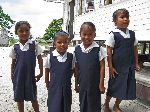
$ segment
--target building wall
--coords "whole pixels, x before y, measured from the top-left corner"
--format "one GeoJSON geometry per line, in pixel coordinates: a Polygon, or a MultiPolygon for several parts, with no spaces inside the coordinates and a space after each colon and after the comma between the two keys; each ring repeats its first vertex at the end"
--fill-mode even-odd
{"type": "MultiPolygon", "coordinates": [[[[75,37],[77,37],[79,33],[79,31],[81,24],[85,21],[89,21],[93,22],[96,26],[97,32],[97,38],[100,40],[105,40],[108,33],[115,27],[112,21],[112,15],[115,10],[119,8],[125,8],[129,10],[130,14],[130,22],[129,29],[135,30],[137,38],[140,40],[145,40],[149,39],[150,40],[149,36],[150,34],[150,0],[123,0],[116,3],[116,2],[112,4],[108,5],[104,5],[100,7],[96,10],[92,12],[87,13],[77,16],[75,16],[74,23],[74,29],[75,37]]],[[[99,3],[98,1],[97,3],[99,3]]],[[[76,9],[76,6],[75,7],[76,9]]]]}

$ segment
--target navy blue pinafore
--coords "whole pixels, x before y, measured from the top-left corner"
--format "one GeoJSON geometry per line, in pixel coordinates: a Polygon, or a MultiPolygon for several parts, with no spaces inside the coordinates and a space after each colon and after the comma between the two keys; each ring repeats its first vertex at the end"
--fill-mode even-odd
{"type": "Polygon", "coordinates": [[[79,92],[80,110],[80,112],[99,112],[102,110],[100,109],[101,103],[101,96],[99,88],[100,76],[100,69],[99,52],[100,48],[99,47],[95,47],[88,53],[83,53],[80,46],[77,46],[75,49],[75,55],[77,63],[79,70],[79,84],[80,88],[79,92]]]}
{"type": "Polygon", "coordinates": [[[18,102],[26,100],[24,101],[31,101],[36,100],[37,96],[36,97],[37,93],[36,87],[35,74],[36,59],[35,50],[35,43],[34,40],[32,44],[29,44],[29,49],[26,51],[22,51],[20,48],[19,44],[16,44],[15,43],[14,48],[16,55],[16,63],[14,72],[13,77],[13,84],[14,96],[14,100],[18,102]]]}
{"type": "Polygon", "coordinates": [[[130,38],[125,38],[118,32],[113,32],[115,41],[115,45],[113,49],[112,62],[113,66],[116,70],[119,73],[115,75],[115,78],[111,79],[109,79],[108,86],[108,88],[107,95],[112,97],[117,98],[121,100],[134,100],[136,97],[136,82],[135,78],[134,61],[134,48],[135,34],[134,32],[130,30],[129,32],[130,34],[130,38]]]}
{"type": "Polygon", "coordinates": [[[48,90],[48,112],[71,112],[72,95],[71,86],[72,69],[72,65],[73,55],[71,53],[67,53],[67,58],[65,62],[60,62],[58,61],[56,56],[53,56],[52,52],[50,55],[50,64],[51,62],[50,71],[50,80],[48,90]]]}

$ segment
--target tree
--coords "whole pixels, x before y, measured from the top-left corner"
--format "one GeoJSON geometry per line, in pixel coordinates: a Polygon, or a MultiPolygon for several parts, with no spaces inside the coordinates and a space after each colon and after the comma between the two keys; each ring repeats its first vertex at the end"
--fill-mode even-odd
{"type": "Polygon", "coordinates": [[[8,14],[5,14],[1,6],[0,7],[0,25],[1,27],[6,29],[10,29],[15,22],[15,21],[12,20],[8,14]]]}
{"type": "MultiPolygon", "coordinates": [[[[12,38],[9,38],[9,36],[8,36],[4,38],[8,38],[8,46],[9,45],[11,45],[17,41],[13,38],[13,32],[12,34],[9,30],[15,22],[16,21],[13,21],[9,15],[5,13],[4,12],[1,6],[0,7],[0,27],[4,29],[9,33],[12,38]]],[[[1,36],[1,35],[0,34],[0,36],[1,36]]]]}
{"type": "Polygon", "coordinates": [[[9,46],[11,46],[19,40],[14,38],[9,38],[8,45],[9,46]]]}
{"type": "Polygon", "coordinates": [[[45,30],[46,32],[43,37],[44,40],[52,40],[54,37],[55,33],[59,31],[60,30],[62,30],[63,18],[59,18],[61,19],[53,19],[53,20],[49,25],[47,29],[45,30]]]}

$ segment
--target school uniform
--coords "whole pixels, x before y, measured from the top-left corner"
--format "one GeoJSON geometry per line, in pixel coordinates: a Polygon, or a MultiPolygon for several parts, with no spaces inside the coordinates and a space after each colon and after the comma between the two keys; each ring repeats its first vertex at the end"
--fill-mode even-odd
{"type": "Polygon", "coordinates": [[[92,42],[92,44],[86,49],[85,50],[82,42],[81,45],[76,46],[75,50],[75,54],[76,62],[78,66],[79,70],[79,88],[80,86],[79,94],[80,108],[80,112],[100,112],[101,100],[101,96],[99,88],[100,78],[100,60],[102,60],[105,56],[106,58],[106,53],[104,56],[104,53],[96,42],[92,42]]]}
{"type": "Polygon", "coordinates": [[[136,97],[136,82],[135,78],[134,61],[134,45],[136,45],[138,41],[137,40],[135,37],[135,33],[132,31],[127,29],[126,33],[123,32],[117,29],[111,32],[111,39],[107,40],[106,41],[106,45],[107,45],[113,48],[112,61],[113,66],[116,70],[118,74],[115,74],[115,78],[109,79],[108,86],[107,95],[111,97],[117,98],[121,100],[134,100],[136,97]],[[114,44],[112,44],[108,43],[113,39],[113,40],[115,40],[110,42],[114,44]]]}
{"type": "MultiPolygon", "coordinates": [[[[35,75],[36,57],[36,52],[35,52],[37,47],[34,46],[37,46],[34,41],[28,40],[24,46],[19,43],[19,42],[15,44],[14,45],[11,50],[11,52],[9,56],[13,59],[16,59],[16,62],[14,71],[12,80],[13,84],[14,96],[14,100],[18,102],[21,101],[32,101],[37,99],[37,91],[36,86],[35,75]]],[[[38,53],[40,53],[39,51],[38,53]]],[[[42,49],[41,50],[42,52],[42,49]]]]}
{"type": "Polygon", "coordinates": [[[71,86],[72,69],[73,55],[73,54],[67,52],[62,56],[56,51],[58,50],[54,50],[50,55],[49,54],[46,60],[45,67],[50,69],[50,78],[48,90],[48,112],[71,112],[72,95],[71,86]]]}

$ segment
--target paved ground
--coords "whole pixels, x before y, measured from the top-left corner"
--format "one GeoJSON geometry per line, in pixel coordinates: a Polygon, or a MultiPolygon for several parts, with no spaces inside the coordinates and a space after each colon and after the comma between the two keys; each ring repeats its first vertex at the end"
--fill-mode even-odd
{"type": "MultiPolygon", "coordinates": [[[[11,60],[8,56],[9,50],[9,48],[0,48],[0,112],[17,112],[17,109],[16,104],[13,100],[13,94],[12,85],[10,77],[10,64],[11,60]]],[[[146,106],[139,102],[140,101],[134,100],[136,101],[123,101],[121,105],[121,107],[124,112],[150,112],[150,106],[146,106]]],[[[45,87],[44,80],[44,75],[41,80],[37,83],[38,89],[38,98],[40,106],[40,111],[43,112],[47,112],[47,104],[46,106],[47,100],[47,91],[45,87]]],[[[72,89],[73,89],[72,112],[79,112],[79,108],[78,95],[74,90],[74,83],[73,84],[72,89]]],[[[30,102],[25,102],[25,112],[33,112],[33,110],[30,102]]],[[[105,100],[105,95],[106,94],[102,95],[102,106],[103,108],[104,98],[105,100]]],[[[110,103],[111,108],[112,110],[114,100],[113,98],[110,103]]],[[[105,82],[107,86],[107,82],[108,78],[107,77],[105,82]]],[[[73,83],[74,81],[74,78],[72,78],[72,81],[73,83]]],[[[106,76],[107,74],[107,68],[106,70],[106,76]]],[[[37,73],[38,73],[38,68],[37,71],[36,69],[37,73]]]]}

